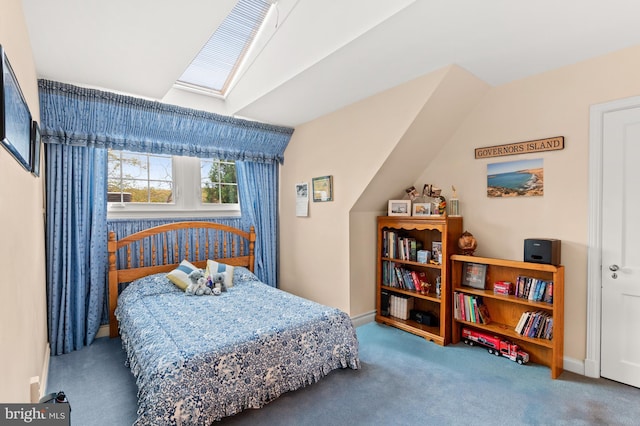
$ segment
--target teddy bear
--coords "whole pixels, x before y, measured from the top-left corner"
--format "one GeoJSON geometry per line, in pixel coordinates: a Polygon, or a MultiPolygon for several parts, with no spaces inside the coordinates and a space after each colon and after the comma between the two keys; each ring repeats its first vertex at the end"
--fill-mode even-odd
{"type": "Polygon", "coordinates": [[[214,273],[208,277],[207,286],[210,288],[214,295],[219,295],[223,292],[226,292],[227,290],[225,283],[225,273],[214,273]]]}
{"type": "Polygon", "coordinates": [[[205,272],[201,269],[197,269],[193,271],[187,276],[190,278],[191,282],[185,291],[185,295],[208,295],[212,294],[212,290],[207,285],[207,280],[205,277],[205,272]]]}

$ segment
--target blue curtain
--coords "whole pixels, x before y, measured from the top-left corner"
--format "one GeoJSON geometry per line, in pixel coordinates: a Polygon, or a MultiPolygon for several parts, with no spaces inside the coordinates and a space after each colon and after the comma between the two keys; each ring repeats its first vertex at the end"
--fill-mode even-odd
{"type": "MultiPolygon", "coordinates": [[[[156,226],[182,221],[203,221],[217,223],[236,228],[249,232],[250,224],[242,217],[225,217],[205,218],[199,217],[197,218],[177,218],[127,219],[109,219],[107,222],[108,231],[114,231],[118,240],[131,234],[156,226]]],[[[148,265],[151,261],[152,252],[150,245],[144,249],[144,259],[140,259],[138,254],[135,249],[131,253],[131,261],[133,265],[138,265],[139,260],[143,260],[148,265]]],[[[204,253],[204,247],[200,247],[200,259],[210,258],[214,258],[213,247],[209,247],[210,253],[204,253]]],[[[181,253],[176,253],[175,256],[168,261],[177,263],[184,259],[181,253]]],[[[122,266],[125,261],[124,257],[120,258],[121,253],[118,253],[117,260],[118,267],[122,266]]],[[[227,243],[231,246],[231,237],[228,237],[227,243]]],[[[169,246],[174,242],[170,239],[169,246]]],[[[156,244],[160,245],[162,244],[159,240],[156,244]]],[[[239,245],[239,239],[235,241],[239,245]]],[[[195,244],[191,244],[192,250],[195,244]]],[[[108,317],[104,319],[108,320],[108,317]]]]}
{"type": "Polygon", "coordinates": [[[57,355],[70,352],[92,343],[101,322],[103,306],[105,302],[105,287],[107,267],[106,180],[107,153],[105,149],[49,144],[46,148],[47,216],[47,280],[49,340],[52,354],[57,355]]]}
{"type": "Polygon", "coordinates": [[[255,225],[258,234],[256,274],[270,285],[276,286],[278,167],[294,129],[244,120],[46,80],[39,80],[41,135],[47,147],[47,252],[49,338],[53,354],[65,353],[91,343],[99,326],[107,295],[106,212],[107,148],[142,152],[241,161],[238,184],[242,199],[241,204],[244,226],[255,225]]]}
{"type": "Polygon", "coordinates": [[[39,80],[41,119],[41,133],[43,142],[99,147],[150,153],[260,162],[282,162],[284,151],[294,130],[290,128],[265,124],[141,99],[47,80],[39,80]]]}
{"type": "Polygon", "coordinates": [[[264,282],[276,288],[277,286],[278,233],[278,190],[279,186],[278,177],[278,163],[261,163],[238,161],[236,165],[239,195],[242,214],[247,217],[248,222],[255,224],[256,230],[256,244],[255,253],[256,257],[255,274],[264,282]]]}

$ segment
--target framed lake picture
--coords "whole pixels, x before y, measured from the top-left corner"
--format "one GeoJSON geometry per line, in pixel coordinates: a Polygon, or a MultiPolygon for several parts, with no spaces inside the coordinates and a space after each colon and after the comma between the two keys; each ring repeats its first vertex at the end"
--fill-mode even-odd
{"type": "Polygon", "coordinates": [[[10,64],[5,51],[0,45],[1,76],[2,80],[0,87],[0,142],[7,150],[26,170],[31,171],[30,159],[31,155],[31,135],[32,131],[31,116],[28,106],[20,88],[16,77],[10,64]]]}
{"type": "Polygon", "coordinates": [[[487,166],[487,197],[493,197],[541,196],[544,194],[544,176],[543,159],[522,160],[489,164],[487,166]]]}

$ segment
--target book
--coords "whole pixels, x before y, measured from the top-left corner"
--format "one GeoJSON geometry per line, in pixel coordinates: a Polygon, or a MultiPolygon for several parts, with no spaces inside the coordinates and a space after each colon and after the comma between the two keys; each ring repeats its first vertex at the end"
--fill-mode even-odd
{"type": "Polygon", "coordinates": [[[431,259],[434,263],[439,264],[443,263],[442,262],[442,242],[434,242],[436,241],[432,242],[432,248],[431,259]]]}
{"type": "Polygon", "coordinates": [[[545,292],[542,300],[547,303],[553,303],[553,285],[554,285],[553,281],[549,281],[547,284],[545,292]]]}
{"type": "Polygon", "coordinates": [[[524,323],[525,322],[528,315],[528,312],[524,312],[521,316],[517,324],[514,329],[515,332],[519,334],[520,334],[524,323]]]}
{"type": "Polygon", "coordinates": [[[479,307],[479,312],[482,324],[489,324],[491,323],[491,319],[488,308],[485,304],[481,304],[479,307]]]}

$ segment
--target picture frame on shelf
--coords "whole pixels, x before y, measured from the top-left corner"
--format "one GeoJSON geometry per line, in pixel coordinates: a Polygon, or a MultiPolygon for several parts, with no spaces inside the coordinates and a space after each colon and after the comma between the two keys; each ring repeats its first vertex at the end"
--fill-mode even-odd
{"type": "Polygon", "coordinates": [[[22,167],[31,172],[30,158],[31,152],[31,143],[32,117],[26,101],[14,72],[10,64],[4,48],[0,45],[0,142],[22,167]]]}
{"type": "Polygon", "coordinates": [[[412,208],[412,216],[430,216],[431,214],[431,203],[413,203],[412,208]]]}
{"type": "Polygon", "coordinates": [[[466,262],[463,264],[462,277],[462,285],[468,287],[484,290],[486,287],[486,280],[487,266],[486,264],[482,264],[470,262],[466,262]]]}
{"type": "Polygon", "coordinates": [[[322,202],[333,201],[333,181],[332,176],[323,176],[321,177],[312,178],[312,182],[313,202],[322,202]]]}
{"type": "Polygon", "coordinates": [[[411,200],[388,200],[388,216],[411,216],[411,200]]]}

